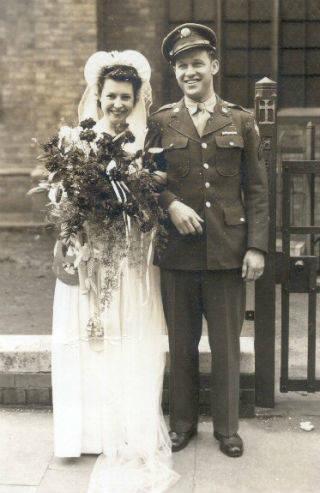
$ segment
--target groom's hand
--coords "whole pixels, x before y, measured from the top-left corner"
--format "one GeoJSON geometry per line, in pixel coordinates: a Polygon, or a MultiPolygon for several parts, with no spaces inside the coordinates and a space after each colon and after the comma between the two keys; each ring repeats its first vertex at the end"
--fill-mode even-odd
{"type": "Polygon", "coordinates": [[[261,251],[254,249],[248,249],[243,260],[242,273],[242,278],[247,281],[255,281],[260,278],[263,273],[265,266],[265,255],[261,251]]]}
{"type": "Polygon", "coordinates": [[[205,221],[190,207],[175,199],[170,205],[168,209],[170,216],[171,220],[179,232],[179,233],[183,235],[192,234],[201,234],[203,231],[201,223],[205,221]]]}

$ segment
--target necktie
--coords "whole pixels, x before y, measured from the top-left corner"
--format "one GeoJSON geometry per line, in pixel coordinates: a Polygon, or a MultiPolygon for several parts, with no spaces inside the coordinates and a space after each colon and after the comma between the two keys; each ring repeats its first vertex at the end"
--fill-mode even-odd
{"type": "Polygon", "coordinates": [[[202,136],[207,122],[211,114],[207,111],[204,103],[198,103],[197,108],[197,110],[194,114],[194,121],[195,125],[200,137],[202,136]]]}

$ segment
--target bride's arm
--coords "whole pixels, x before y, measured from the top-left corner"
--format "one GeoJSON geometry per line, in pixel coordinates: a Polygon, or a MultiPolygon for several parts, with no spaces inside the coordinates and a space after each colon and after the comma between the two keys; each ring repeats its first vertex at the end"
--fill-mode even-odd
{"type": "Polygon", "coordinates": [[[151,176],[154,181],[159,187],[159,192],[163,190],[167,182],[166,162],[164,156],[161,146],[161,141],[159,138],[159,134],[155,125],[151,120],[148,126],[148,131],[145,142],[145,151],[151,154],[155,163],[157,167],[151,174],[151,176]]]}
{"type": "MultiPolygon", "coordinates": [[[[162,180],[159,198],[159,203],[163,209],[167,209],[172,202],[177,199],[176,195],[171,192],[166,188],[167,184],[167,164],[165,159],[164,152],[154,153],[154,158],[158,168],[155,173],[154,179],[157,184],[162,180]]],[[[160,123],[151,117],[148,123],[148,130],[147,135],[145,141],[145,150],[150,152],[153,149],[162,149],[162,139],[161,128],[160,123]]]]}

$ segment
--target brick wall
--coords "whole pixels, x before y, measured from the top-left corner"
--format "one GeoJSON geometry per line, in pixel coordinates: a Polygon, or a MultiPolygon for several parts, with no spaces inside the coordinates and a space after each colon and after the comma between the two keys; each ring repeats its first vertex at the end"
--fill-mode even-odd
{"type": "MultiPolygon", "coordinates": [[[[38,373],[10,374],[0,374],[0,407],[7,406],[26,406],[35,407],[52,406],[52,397],[51,376],[51,372],[40,372],[38,373]]],[[[240,390],[239,413],[241,418],[247,418],[254,417],[255,407],[254,374],[241,374],[240,379],[240,390]]],[[[199,405],[201,414],[210,415],[210,375],[202,373],[200,377],[200,386],[199,405]]],[[[162,406],[166,415],[169,411],[169,373],[167,372],[164,379],[164,384],[162,400],[162,406]]]]}
{"type": "Polygon", "coordinates": [[[62,117],[68,122],[75,121],[78,101],[84,87],[83,72],[83,65],[88,56],[96,50],[97,38],[96,15],[96,0],[0,0],[0,44],[2,51],[0,71],[0,170],[6,168],[33,168],[38,150],[29,145],[32,137],[45,138],[53,132],[62,117]]]}
{"type": "Polygon", "coordinates": [[[0,405],[30,405],[34,406],[37,405],[48,406],[52,404],[51,373],[47,372],[38,372],[40,373],[2,374],[0,372],[0,405]]]}

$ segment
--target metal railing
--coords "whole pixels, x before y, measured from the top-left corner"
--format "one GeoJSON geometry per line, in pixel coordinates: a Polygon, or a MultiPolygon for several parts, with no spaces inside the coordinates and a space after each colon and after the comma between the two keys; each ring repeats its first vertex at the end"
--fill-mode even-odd
{"type": "Polygon", "coordinates": [[[283,251],[281,257],[281,282],[282,286],[281,295],[281,369],[280,388],[281,392],[300,391],[314,392],[320,390],[320,380],[316,380],[316,324],[317,294],[320,290],[317,286],[317,274],[319,266],[319,257],[314,255],[315,235],[320,234],[320,226],[315,226],[315,177],[320,175],[320,161],[311,160],[283,162],[282,173],[283,184],[282,195],[282,239],[283,251]],[[308,328],[307,367],[307,378],[293,379],[289,378],[289,347],[290,319],[290,293],[306,293],[308,297],[308,317],[307,324],[308,328]],[[291,204],[292,200],[291,187],[293,177],[301,175],[307,176],[310,187],[310,224],[303,226],[293,226],[291,219],[291,204]],[[295,234],[311,236],[311,255],[295,257],[290,257],[290,238],[295,234]]]}

